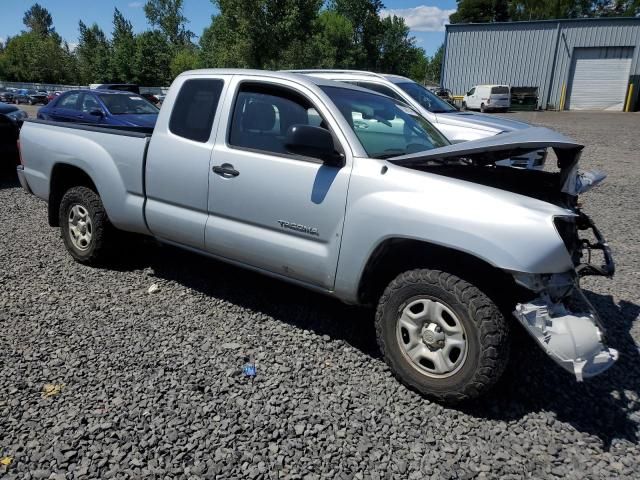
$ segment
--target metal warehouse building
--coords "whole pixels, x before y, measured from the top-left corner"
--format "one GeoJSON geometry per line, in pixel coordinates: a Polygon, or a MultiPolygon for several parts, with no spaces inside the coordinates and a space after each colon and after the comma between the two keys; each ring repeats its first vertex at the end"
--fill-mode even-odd
{"type": "Polygon", "coordinates": [[[513,87],[537,87],[539,108],[574,110],[623,110],[628,106],[630,110],[637,110],[640,87],[640,18],[598,18],[480,24],[462,24],[446,25],[445,56],[442,74],[442,85],[457,95],[462,95],[474,85],[489,84],[507,84],[513,87]]]}

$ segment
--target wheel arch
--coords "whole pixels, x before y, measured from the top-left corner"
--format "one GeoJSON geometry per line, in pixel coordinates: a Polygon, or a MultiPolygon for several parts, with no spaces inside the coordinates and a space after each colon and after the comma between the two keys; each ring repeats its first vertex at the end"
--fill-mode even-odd
{"type": "Polygon", "coordinates": [[[496,301],[500,298],[505,299],[509,297],[506,293],[515,291],[516,285],[512,275],[480,258],[463,251],[425,241],[399,237],[395,237],[383,240],[374,250],[367,260],[359,281],[357,294],[358,302],[365,305],[375,305],[386,287],[396,276],[405,271],[418,268],[425,268],[441,270],[455,275],[475,285],[496,301]]]}
{"type": "Polygon", "coordinates": [[[58,163],[54,165],[51,174],[48,207],[48,221],[50,226],[55,227],[60,226],[58,217],[59,213],[60,202],[65,192],[73,187],[79,186],[83,186],[88,188],[99,194],[98,190],[92,178],[81,168],[70,164],[62,163],[58,163]]]}

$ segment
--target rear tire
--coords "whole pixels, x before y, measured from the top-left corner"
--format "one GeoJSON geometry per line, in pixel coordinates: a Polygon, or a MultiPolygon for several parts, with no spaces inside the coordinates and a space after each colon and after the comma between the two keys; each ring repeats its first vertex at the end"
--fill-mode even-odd
{"type": "Polygon", "coordinates": [[[483,102],[480,107],[480,112],[485,113],[486,111],[485,105],[483,102]]]}
{"type": "Polygon", "coordinates": [[[87,187],[73,187],[64,194],[60,203],[59,216],[59,224],[61,228],[61,233],[66,249],[74,259],[80,263],[93,266],[102,264],[108,259],[115,231],[109,220],[106,212],[98,194],[87,187]]]}
{"type": "Polygon", "coordinates": [[[508,324],[497,306],[479,289],[458,277],[441,271],[422,269],[404,272],[389,284],[379,301],[376,313],[376,331],[379,347],[392,372],[402,383],[424,395],[444,403],[456,403],[478,397],[495,384],[502,374],[507,364],[509,353],[509,337],[508,324]]]}

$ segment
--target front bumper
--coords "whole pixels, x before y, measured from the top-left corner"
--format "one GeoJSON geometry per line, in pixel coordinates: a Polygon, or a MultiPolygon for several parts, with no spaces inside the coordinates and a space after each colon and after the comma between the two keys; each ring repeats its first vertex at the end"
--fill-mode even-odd
{"type": "Polygon", "coordinates": [[[17,174],[20,184],[25,191],[30,194],[34,194],[33,193],[27,181],[24,171],[24,166],[20,165],[16,167],[17,174]]]}
{"type": "Polygon", "coordinates": [[[597,312],[584,295],[573,274],[565,273],[536,278],[515,277],[518,282],[537,291],[538,297],[530,301],[517,304],[513,314],[540,346],[555,362],[566,370],[574,374],[578,381],[600,374],[612,366],[619,357],[617,350],[604,346],[605,332],[597,312]]]}

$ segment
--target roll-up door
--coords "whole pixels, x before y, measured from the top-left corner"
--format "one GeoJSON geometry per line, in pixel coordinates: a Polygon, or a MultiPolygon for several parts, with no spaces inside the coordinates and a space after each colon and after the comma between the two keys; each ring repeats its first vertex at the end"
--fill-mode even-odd
{"type": "Polygon", "coordinates": [[[572,69],[572,78],[566,108],[570,110],[623,110],[629,77],[633,47],[605,47],[601,48],[578,48],[574,49],[572,69]]]}

